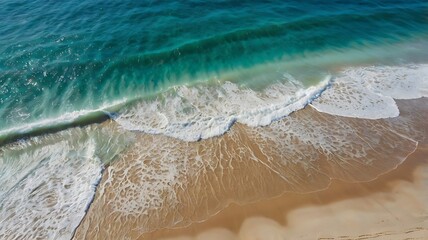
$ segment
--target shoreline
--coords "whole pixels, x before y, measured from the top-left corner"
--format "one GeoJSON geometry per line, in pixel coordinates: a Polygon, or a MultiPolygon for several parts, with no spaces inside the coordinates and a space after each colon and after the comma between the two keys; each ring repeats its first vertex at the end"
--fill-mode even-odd
{"type": "MultiPolygon", "coordinates": [[[[244,205],[277,196],[289,191],[288,196],[300,193],[317,192],[330,186],[332,178],[348,182],[369,181],[401,164],[417,146],[413,138],[421,143],[420,147],[427,145],[428,127],[425,120],[428,116],[428,98],[397,101],[402,114],[397,118],[382,120],[370,120],[341,117],[318,112],[310,106],[266,127],[252,128],[238,123],[225,135],[196,142],[187,142],[161,135],[142,134],[123,130],[113,121],[83,129],[79,128],[29,142],[21,143],[6,150],[3,156],[16,158],[29,172],[33,168],[27,164],[32,160],[31,164],[48,164],[75,163],[81,174],[99,175],[97,168],[105,167],[104,173],[97,182],[97,188],[90,182],[87,186],[93,201],[87,210],[75,207],[83,212],[75,226],[69,228],[75,230],[74,239],[90,238],[101,239],[106,237],[135,239],[165,229],[184,227],[190,223],[201,222],[222,214],[232,201],[244,205]],[[34,159],[28,158],[27,147],[31,147],[34,159]],[[92,162],[93,171],[84,167],[92,162]],[[119,156],[115,161],[108,161],[114,156],[119,156]]],[[[62,185],[56,174],[63,170],[43,172],[43,168],[36,168],[48,178],[57,179],[58,188],[37,188],[26,178],[23,184],[28,187],[21,198],[36,202],[41,209],[63,210],[57,194],[67,193],[69,202],[74,200],[80,184],[71,184],[73,190],[62,185]],[[49,199],[41,205],[39,199],[49,199]]],[[[13,208],[22,211],[32,206],[28,204],[13,205],[13,197],[5,200],[13,208]]],[[[25,226],[27,234],[44,234],[25,226]]],[[[19,220],[20,215],[12,216],[8,224],[19,220]]],[[[47,221],[41,217],[36,224],[42,224],[47,221]]],[[[20,235],[17,230],[10,233],[20,235]]],[[[14,194],[22,194],[15,190],[14,194]]]]}
{"type": "MultiPolygon", "coordinates": [[[[94,124],[100,124],[112,119],[124,129],[145,134],[159,134],[191,142],[198,141],[222,135],[228,132],[235,123],[240,123],[252,127],[259,127],[269,125],[286,117],[293,113],[301,111],[310,106],[317,111],[338,116],[377,120],[400,116],[396,101],[403,99],[412,99],[416,100],[426,98],[426,94],[423,76],[428,70],[427,63],[412,64],[408,63],[396,65],[370,65],[358,64],[354,66],[344,66],[335,70],[334,75],[327,74],[323,79],[310,86],[295,86],[293,76],[283,76],[283,82],[273,82],[266,85],[264,90],[259,92],[226,80],[213,89],[208,88],[198,93],[202,88],[210,86],[209,82],[204,83],[201,88],[187,88],[187,84],[183,85],[182,93],[178,94],[181,99],[177,100],[172,92],[176,90],[176,86],[170,87],[166,90],[154,94],[161,98],[168,98],[173,106],[172,110],[165,106],[161,107],[149,101],[141,101],[148,96],[133,99],[129,101],[120,101],[110,106],[92,110],[80,110],[75,112],[67,113],[56,118],[41,120],[23,126],[7,129],[0,131],[0,147],[33,137],[55,133],[75,127],[83,127],[94,124]],[[388,78],[402,79],[406,86],[393,87],[365,79],[362,83],[357,74],[372,74],[377,73],[369,77],[383,83],[385,76],[381,73],[385,70],[389,72],[388,78]],[[210,99],[231,99],[232,105],[223,100],[211,106],[213,112],[205,112],[203,104],[210,104],[211,101],[199,103],[194,101],[192,94],[208,95],[210,99]],[[283,90],[290,90],[290,98],[278,99],[274,96],[270,99],[263,99],[270,94],[281,95],[283,90]],[[255,105],[255,109],[248,109],[248,105],[233,98],[249,98],[253,98],[250,105],[255,105]],[[225,109],[221,109],[221,104],[227,104],[226,112],[232,111],[229,115],[224,113],[225,109]],[[210,95],[215,90],[224,91],[220,94],[210,95]],[[370,103],[358,101],[366,97],[370,103]],[[120,106],[128,106],[130,109],[121,109],[120,106]],[[381,108],[385,113],[377,114],[381,108]],[[357,87],[353,86],[352,82],[357,82],[357,87]],[[188,114],[187,118],[182,118],[184,114],[188,114]],[[343,89],[343,85],[351,87],[343,89]],[[292,86],[296,88],[292,90],[288,89],[292,86]],[[373,85],[371,90],[367,85],[373,85]]],[[[392,85],[399,83],[391,81],[392,85]]]]}

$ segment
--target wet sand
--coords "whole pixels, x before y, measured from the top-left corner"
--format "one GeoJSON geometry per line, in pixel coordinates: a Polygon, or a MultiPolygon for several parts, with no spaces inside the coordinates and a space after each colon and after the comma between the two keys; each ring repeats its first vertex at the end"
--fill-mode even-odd
{"type": "Polygon", "coordinates": [[[397,168],[373,181],[364,183],[348,183],[341,181],[334,181],[328,189],[318,192],[306,194],[287,193],[275,198],[244,205],[232,204],[215,216],[204,222],[193,224],[185,228],[175,229],[165,229],[144,235],[139,239],[166,239],[170,240],[211,239],[428,239],[428,145],[420,148],[397,168]]]}
{"type": "Polygon", "coordinates": [[[365,120],[339,117],[318,113],[309,107],[269,126],[255,129],[237,124],[223,136],[197,142],[186,142],[158,135],[135,134],[135,143],[106,169],[93,202],[75,234],[74,239],[158,239],[162,238],[187,239],[307,239],[321,238],[332,239],[378,239],[405,238],[422,239],[427,236],[427,208],[428,197],[424,190],[428,187],[427,158],[426,142],[419,143],[419,150],[415,152],[417,142],[405,136],[425,141],[427,130],[425,120],[428,116],[426,98],[419,101],[402,101],[399,105],[402,114],[399,118],[390,120],[365,120]],[[379,175],[391,172],[373,181],[379,175]],[[410,153],[411,157],[401,164],[410,153]]]}

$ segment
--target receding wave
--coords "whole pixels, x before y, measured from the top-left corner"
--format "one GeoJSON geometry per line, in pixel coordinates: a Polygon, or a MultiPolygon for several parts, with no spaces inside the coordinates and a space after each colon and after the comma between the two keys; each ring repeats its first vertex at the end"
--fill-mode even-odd
{"type": "Polygon", "coordinates": [[[350,68],[345,70],[335,77],[334,82],[329,90],[324,93],[322,97],[313,102],[312,106],[319,111],[341,116],[354,117],[370,119],[389,118],[399,116],[399,110],[394,99],[412,99],[424,97],[428,97],[428,64],[415,65],[393,66],[377,66],[350,68]]]}
{"type": "Polygon", "coordinates": [[[23,238],[28,239],[70,239],[85,213],[94,196],[96,187],[100,180],[104,164],[116,156],[127,142],[121,134],[116,134],[105,129],[95,131],[94,126],[84,128],[75,128],[44,136],[34,137],[29,140],[10,144],[1,148],[0,157],[0,220],[2,224],[0,231],[0,238],[5,239],[23,238]]]}

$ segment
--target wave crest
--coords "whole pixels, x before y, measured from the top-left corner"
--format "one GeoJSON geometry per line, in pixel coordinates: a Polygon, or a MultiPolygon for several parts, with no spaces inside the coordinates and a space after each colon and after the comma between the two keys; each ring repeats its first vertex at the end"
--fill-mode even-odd
{"type": "Polygon", "coordinates": [[[303,108],[314,99],[320,95],[328,86],[330,77],[326,77],[323,81],[314,86],[306,88],[293,82],[275,83],[261,92],[246,88],[241,88],[236,84],[227,82],[219,86],[198,86],[194,87],[180,86],[151,101],[141,101],[134,106],[119,113],[115,120],[127,130],[136,130],[153,134],[162,134],[188,141],[195,141],[212,137],[225,133],[235,121],[251,126],[265,126],[276,120],[286,116],[295,111],[303,108]]]}

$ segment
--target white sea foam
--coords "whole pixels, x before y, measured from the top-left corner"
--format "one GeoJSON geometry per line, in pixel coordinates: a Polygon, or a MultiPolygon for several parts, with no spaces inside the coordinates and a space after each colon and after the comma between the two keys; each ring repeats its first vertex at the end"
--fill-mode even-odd
{"type": "Polygon", "coordinates": [[[371,119],[375,119],[396,117],[400,114],[394,99],[413,99],[428,96],[428,64],[413,65],[397,66],[377,66],[349,68],[343,71],[333,78],[333,83],[329,89],[323,93],[321,97],[311,103],[312,106],[319,111],[335,115],[371,119]]]}
{"type": "Polygon", "coordinates": [[[162,134],[188,141],[194,141],[220,135],[226,132],[235,121],[251,126],[264,126],[293,112],[303,108],[309,103],[318,111],[340,116],[370,119],[376,119],[396,117],[400,114],[394,99],[408,99],[428,96],[428,64],[413,64],[413,65],[356,67],[346,69],[334,75],[330,84],[330,76],[315,86],[305,88],[289,74],[284,74],[285,81],[273,84],[263,91],[257,91],[247,88],[243,88],[231,82],[226,82],[220,86],[179,86],[170,91],[164,93],[154,100],[142,101],[120,112],[115,120],[126,129],[140,131],[152,134],[162,134]]]}
{"type": "Polygon", "coordinates": [[[32,140],[20,142],[3,147],[0,157],[0,239],[70,239],[85,213],[95,193],[96,186],[100,180],[103,166],[101,158],[108,154],[110,159],[119,153],[119,144],[116,140],[117,136],[110,132],[108,140],[104,140],[108,146],[102,146],[104,130],[94,131],[85,129],[76,128],[45,136],[33,138],[32,140]]]}
{"type": "Polygon", "coordinates": [[[194,141],[220,135],[226,132],[235,121],[251,126],[264,126],[295,111],[303,108],[321,93],[329,85],[329,76],[316,86],[305,88],[290,81],[283,83],[273,84],[263,91],[257,91],[247,88],[240,88],[237,84],[226,82],[220,86],[195,86],[191,87],[183,86],[176,87],[154,100],[148,101],[142,101],[132,107],[121,111],[115,120],[126,129],[140,131],[153,134],[162,134],[188,141],[194,141]]]}

